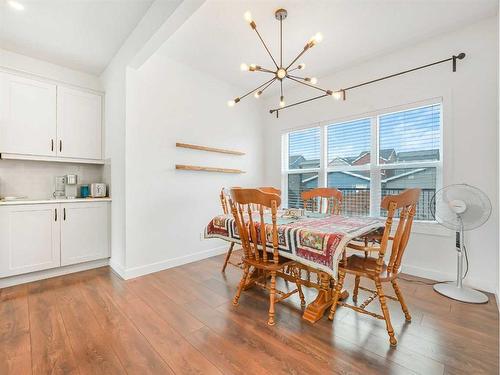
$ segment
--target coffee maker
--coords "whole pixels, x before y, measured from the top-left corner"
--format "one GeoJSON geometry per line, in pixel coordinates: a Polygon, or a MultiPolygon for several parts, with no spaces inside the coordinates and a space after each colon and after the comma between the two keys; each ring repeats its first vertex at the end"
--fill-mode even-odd
{"type": "Polygon", "coordinates": [[[53,194],[55,199],[75,199],[77,196],[77,186],[78,180],[77,175],[73,174],[62,176],[57,176],[55,179],[55,190],[53,194]]]}

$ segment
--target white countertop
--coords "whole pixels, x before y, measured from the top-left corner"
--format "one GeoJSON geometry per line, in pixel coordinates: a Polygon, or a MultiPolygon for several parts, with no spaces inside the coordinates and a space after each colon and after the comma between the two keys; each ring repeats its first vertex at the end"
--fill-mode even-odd
{"type": "Polygon", "coordinates": [[[55,198],[49,199],[24,199],[9,201],[4,201],[0,200],[0,206],[13,205],[41,204],[69,203],[95,202],[110,202],[112,198],[108,197],[103,198],[86,198],[64,199],[53,199],[55,198]]]}

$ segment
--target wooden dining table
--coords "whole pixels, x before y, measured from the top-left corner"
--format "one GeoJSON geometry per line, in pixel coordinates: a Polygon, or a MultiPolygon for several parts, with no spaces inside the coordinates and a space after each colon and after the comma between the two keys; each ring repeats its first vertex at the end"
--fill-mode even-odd
{"type": "MultiPolygon", "coordinates": [[[[278,247],[280,256],[297,261],[300,272],[300,281],[303,286],[318,289],[318,295],[304,310],[303,319],[313,323],[320,319],[326,310],[331,306],[333,289],[337,274],[338,266],[346,247],[349,242],[366,234],[381,229],[384,225],[384,221],[375,218],[365,217],[350,217],[338,215],[330,215],[306,212],[302,217],[285,217],[286,211],[279,211],[277,220],[278,228],[278,247]]],[[[214,217],[205,228],[205,238],[218,238],[226,241],[242,244],[233,215],[227,214],[214,217]]],[[[287,273],[280,275],[287,280],[294,281],[287,273]]],[[[269,215],[266,219],[266,225],[271,225],[271,219],[269,215]]],[[[272,252],[272,243],[267,243],[267,249],[272,252]]],[[[250,278],[248,287],[252,286],[252,278],[250,278]]],[[[343,297],[347,297],[346,291],[343,297]]]]}

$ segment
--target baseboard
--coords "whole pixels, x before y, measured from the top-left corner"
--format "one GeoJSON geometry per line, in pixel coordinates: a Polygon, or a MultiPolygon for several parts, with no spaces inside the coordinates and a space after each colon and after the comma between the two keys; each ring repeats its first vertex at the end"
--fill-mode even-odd
{"type": "Polygon", "coordinates": [[[113,273],[114,273],[121,278],[124,279],[126,274],[124,267],[120,264],[114,261],[113,262],[113,258],[111,258],[109,264],[110,267],[113,273]]]}
{"type": "MultiPolygon", "coordinates": [[[[408,265],[402,265],[402,272],[411,275],[425,278],[437,281],[451,281],[456,280],[456,274],[451,274],[445,273],[435,270],[408,265]]],[[[487,292],[492,293],[496,292],[495,288],[482,280],[474,279],[467,277],[464,281],[464,285],[487,292]]]]}
{"type": "Polygon", "coordinates": [[[35,272],[14,276],[3,278],[0,279],[0,289],[8,287],[45,279],[64,275],[87,270],[101,267],[109,265],[109,259],[103,259],[99,260],[61,267],[35,272]]]}
{"type": "Polygon", "coordinates": [[[142,266],[129,268],[122,271],[124,273],[119,275],[126,280],[152,273],[179,266],[189,263],[201,260],[226,253],[228,248],[227,245],[211,249],[188,255],[162,261],[142,266]]]}

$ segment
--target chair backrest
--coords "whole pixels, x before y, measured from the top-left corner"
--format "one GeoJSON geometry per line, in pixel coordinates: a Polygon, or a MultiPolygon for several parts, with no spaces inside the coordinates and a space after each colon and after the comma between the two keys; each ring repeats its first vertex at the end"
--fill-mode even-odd
{"type": "Polygon", "coordinates": [[[224,214],[228,214],[231,213],[230,200],[230,190],[224,187],[221,190],[220,194],[220,198],[222,209],[224,214]]]}
{"type": "Polygon", "coordinates": [[[302,192],[301,197],[303,201],[303,208],[310,211],[323,213],[323,203],[326,199],[326,213],[338,215],[341,213],[342,201],[342,192],[334,188],[315,188],[310,190],[302,192]]]}
{"type": "Polygon", "coordinates": [[[245,258],[260,261],[268,261],[268,254],[266,250],[266,244],[270,235],[273,249],[272,260],[276,265],[279,261],[278,247],[277,208],[281,202],[279,195],[271,193],[266,193],[258,189],[231,189],[231,198],[230,202],[231,208],[238,230],[242,244],[245,258]],[[269,211],[271,218],[271,225],[266,226],[265,219],[265,214],[269,216],[269,211]],[[252,209],[252,206],[260,207],[258,213],[252,209]]]}
{"type": "Polygon", "coordinates": [[[259,187],[258,189],[266,193],[271,193],[276,194],[281,197],[281,190],[270,186],[265,186],[267,187],[259,187]]]}
{"type": "Polygon", "coordinates": [[[397,195],[388,196],[384,197],[380,206],[388,211],[384,232],[382,237],[378,262],[379,270],[380,271],[383,263],[383,259],[387,248],[394,216],[397,210],[400,210],[398,226],[392,240],[392,245],[390,257],[388,264],[388,272],[398,271],[401,265],[402,258],[408,242],[410,235],[417,204],[421,193],[421,189],[416,188],[412,189],[408,189],[397,195]]]}

